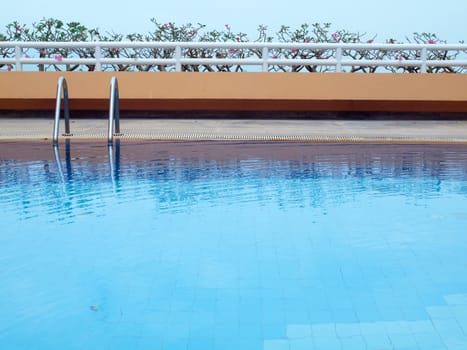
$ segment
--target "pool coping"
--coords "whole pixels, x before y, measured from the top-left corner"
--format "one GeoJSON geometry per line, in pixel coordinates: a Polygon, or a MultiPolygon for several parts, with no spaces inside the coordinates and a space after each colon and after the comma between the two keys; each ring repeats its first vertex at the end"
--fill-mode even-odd
{"type": "MultiPolygon", "coordinates": [[[[121,131],[124,135],[114,138],[124,142],[141,141],[155,142],[160,141],[212,141],[235,142],[304,142],[327,143],[397,143],[406,144],[419,143],[454,143],[467,144],[467,120],[318,120],[300,119],[290,120],[238,119],[132,119],[121,120],[121,131]]],[[[53,119],[49,118],[0,118],[0,142],[18,141],[23,142],[37,141],[52,142],[53,119]]],[[[107,142],[107,119],[72,119],[71,124],[72,137],[59,137],[60,142],[67,139],[73,142],[107,142]]],[[[60,129],[64,130],[62,119],[60,129]]]]}

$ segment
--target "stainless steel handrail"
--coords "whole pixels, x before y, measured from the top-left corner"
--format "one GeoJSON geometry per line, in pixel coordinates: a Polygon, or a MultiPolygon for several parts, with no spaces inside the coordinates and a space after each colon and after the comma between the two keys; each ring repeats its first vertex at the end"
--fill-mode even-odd
{"type": "Polygon", "coordinates": [[[57,84],[56,103],[54,122],[53,137],[53,143],[58,145],[59,123],[61,107],[61,97],[63,92],[64,108],[65,128],[65,132],[62,136],[73,136],[70,132],[69,111],[69,104],[68,89],[65,77],[59,77],[57,84]]]}
{"type": "Polygon", "coordinates": [[[63,172],[63,168],[61,162],[60,154],[59,152],[59,148],[57,144],[54,144],[53,147],[54,156],[56,165],[57,165],[58,173],[60,178],[60,182],[63,184],[65,181],[64,173],[63,172]]]}
{"type": "Polygon", "coordinates": [[[120,141],[116,139],[115,146],[115,155],[114,152],[114,143],[108,143],[108,153],[110,172],[111,179],[112,185],[114,192],[117,190],[119,174],[120,174],[120,141]]]}
{"type": "Polygon", "coordinates": [[[119,95],[118,82],[117,77],[113,76],[110,82],[110,103],[109,110],[108,133],[108,143],[111,144],[114,136],[121,136],[120,130],[119,115],[119,95]]]}

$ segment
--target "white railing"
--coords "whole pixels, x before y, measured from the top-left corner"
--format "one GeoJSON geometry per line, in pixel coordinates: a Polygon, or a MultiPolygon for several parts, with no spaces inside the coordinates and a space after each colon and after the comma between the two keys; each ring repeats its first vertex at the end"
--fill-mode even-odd
{"type": "Polygon", "coordinates": [[[376,72],[379,67],[387,71],[403,70],[413,72],[454,72],[467,73],[467,44],[407,44],[345,43],[286,43],[228,42],[124,42],[0,42],[0,67],[8,67],[17,71],[34,70],[34,64],[41,70],[66,70],[85,69],[97,71],[108,70],[163,70],[182,71],[219,70],[231,70],[234,65],[237,71],[246,69],[265,71],[335,71],[340,72],[353,71],[376,72]]]}

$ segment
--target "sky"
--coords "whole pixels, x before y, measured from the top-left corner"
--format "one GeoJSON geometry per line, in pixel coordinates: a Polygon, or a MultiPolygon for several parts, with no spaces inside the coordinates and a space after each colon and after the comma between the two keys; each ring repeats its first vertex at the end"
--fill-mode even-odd
{"type": "Polygon", "coordinates": [[[8,6],[2,6],[0,13],[0,33],[6,24],[14,20],[27,24],[39,21],[43,17],[52,17],[66,21],[77,21],[87,26],[121,33],[148,32],[152,26],[149,18],[156,18],[160,23],[171,22],[178,24],[189,23],[201,23],[212,29],[224,29],[224,24],[229,24],[234,32],[246,32],[253,39],[257,26],[263,24],[268,26],[270,34],[274,34],[282,23],[293,28],[303,23],[328,22],[332,23],[334,29],[346,29],[353,32],[367,33],[366,37],[371,38],[376,35],[375,42],[383,42],[387,39],[392,38],[403,41],[414,32],[425,32],[436,33],[439,38],[455,43],[461,40],[467,40],[467,27],[464,22],[467,17],[467,0],[393,0],[389,1],[367,0],[291,0],[287,1],[243,0],[225,1],[217,0],[134,0],[130,1],[86,0],[71,1],[55,0],[16,0],[8,6]]]}

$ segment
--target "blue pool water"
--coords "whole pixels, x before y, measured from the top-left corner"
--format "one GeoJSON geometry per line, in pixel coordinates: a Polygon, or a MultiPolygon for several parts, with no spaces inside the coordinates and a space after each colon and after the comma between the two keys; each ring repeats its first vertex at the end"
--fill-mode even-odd
{"type": "Polygon", "coordinates": [[[106,145],[77,143],[54,150],[49,144],[2,144],[0,150],[0,349],[17,350],[50,349],[243,349],[247,350],[360,349],[467,349],[467,146],[408,146],[288,144],[245,144],[127,143],[108,149],[106,145]]]}

